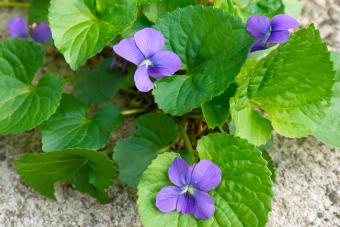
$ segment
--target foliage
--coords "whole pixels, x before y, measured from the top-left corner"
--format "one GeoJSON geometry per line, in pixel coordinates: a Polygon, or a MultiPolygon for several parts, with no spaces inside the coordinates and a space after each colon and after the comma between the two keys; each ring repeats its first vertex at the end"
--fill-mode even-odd
{"type": "Polygon", "coordinates": [[[201,159],[206,159],[214,161],[222,170],[222,183],[211,194],[214,200],[216,207],[215,215],[206,221],[195,220],[191,215],[183,215],[177,212],[165,213],[161,213],[154,205],[155,196],[163,186],[172,185],[168,179],[167,172],[169,166],[173,160],[178,155],[174,153],[161,154],[155,159],[144,173],[138,186],[138,205],[142,223],[146,226],[154,226],[159,225],[168,227],[177,226],[242,226],[244,222],[248,226],[265,226],[267,219],[267,215],[270,210],[272,194],[270,172],[266,165],[266,161],[261,157],[261,152],[252,145],[241,139],[224,134],[211,134],[201,139],[198,143],[198,151],[201,159]]]}
{"type": "MultiPolygon", "coordinates": [[[[138,191],[138,207],[142,223],[147,226],[266,226],[271,205],[275,163],[269,158],[273,130],[284,136],[295,138],[313,135],[325,143],[339,148],[340,124],[339,93],[340,53],[330,53],[314,25],[294,31],[288,31],[285,23],[273,25],[269,18],[285,12],[298,18],[301,8],[297,0],[218,0],[214,1],[196,0],[32,0],[29,15],[30,28],[23,26],[27,35],[40,22],[49,23],[55,45],[43,46],[26,39],[12,38],[0,40],[0,135],[25,132],[36,128],[40,130],[42,139],[42,152],[22,155],[14,164],[23,181],[43,195],[55,199],[54,187],[57,182],[69,183],[76,189],[96,198],[101,204],[110,200],[106,191],[116,178],[138,191]],[[211,160],[222,172],[221,184],[209,194],[213,199],[215,213],[207,220],[200,220],[177,211],[162,213],[155,205],[157,193],[164,187],[170,185],[168,170],[174,159],[181,156],[189,161],[195,168],[200,160],[211,160]],[[45,52],[52,63],[60,53],[73,71],[50,72],[49,67],[43,67],[45,52]],[[267,16],[269,30],[257,32],[261,27],[253,17],[252,31],[246,26],[248,18],[253,15],[267,16]],[[123,121],[123,115],[127,124],[133,120],[137,128],[131,136],[125,125],[119,129],[124,138],[111,135],[123,121]],[[141,93],[133,86],[136,80],[154,85],[152,92],[141,93]],[[253,53],[254,41],[266,43],[267,49],[253,53]],[[271,37],[276,32],[282,32],[279,37],[271,37]],[[276,42],[269,42],[270,38],[277,38],[276,42]],[[118,51],[113,52],[113,44],[118,51]],[[135,118],[130,115],[142,115],[135,118]]],[[[178,188],[182,194],[194,189],[189,187],[178,188]]],[[[20,29],[15,25],[16,34],[20,37],[20,29]]]]}
{"type": "Polygon", "coordinates": [[[25,154],[19,159],[15,161],[15,166],[22,179],[37,191],[46,196],[55,199],[54,192],[54,186],[57,181],[65,181],[71,184],[80,191],[88,194],[97,198],[98,201],[103,203],[108,201],[108,197],[104,189],[111,185],[115,177],[114,171],[115,171],[113,163],[105,154],[97,153],[96,151],[84,149],[67,149],[67,150],[38,154],[25,154]]]}

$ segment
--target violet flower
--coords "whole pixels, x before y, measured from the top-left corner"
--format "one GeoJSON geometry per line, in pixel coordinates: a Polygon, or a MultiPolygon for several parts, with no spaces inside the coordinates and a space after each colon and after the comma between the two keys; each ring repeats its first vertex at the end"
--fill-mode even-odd
{"type": "Polygon", "coordinates": [[[163,212],[170,212],[176,210],[184,214],[194,214],[195,218],[205,220],[209,219],[215,213],[215,206],[212,198],[207,192],[214,189],[220,184],[222,174],[220,168],[212,162],[208,160],[202,160],[193,166],[189,166],[182,158],[176,158],[171,165],[168,171],[168,176],[171,182],[177,186],[169,186],[163,187],[157,195],[156,200],[156,207],[163,212]]]}
{"type": "MultiPolygon", "coordinates": [[[[18,17],[16,17],[11,19],[8,23],[8,32],[12,37],[23,38],[29,38],[30,36],[30,29],[29,25],[24,18],[18,17]]],[[[49,41],[52,37],[51,31],[47,23],[37,23],[39,24],[34,24],[32,27],[31,36],[33,40],[37,42],[42,43],[49,41]]]]}
{"type": "Polygon", "coordinates": [[[289,29],[293,29],[298,28],[299,24],[293,17],[284,14],[280,14],[273,17],[271,21],[267,16],[251,16],[248,20],[246,25],[247,29],[256,39],[256,40],[251,49],[251,52],[254,52],[260,50],[266,49],[269,45],[277,43],[281,44],[286,42],[289,38],[290,34],[289,29]]]}
{"type": "Polygon", "coordinates": [[[147,92],[153,89],[153,83],[150,78],[160,79],[167,76],[170,76],[180,69],[181,65],[181,59],[173,52],[164,50],[165,40],[162,33],[152,28],[144,28],[134,34],[134,37],[124,39],[114,46],[113,49],[115,53],[132,63],[138,66],[134,76],[134,79],[137,89],[143,92],[147,92]]]}

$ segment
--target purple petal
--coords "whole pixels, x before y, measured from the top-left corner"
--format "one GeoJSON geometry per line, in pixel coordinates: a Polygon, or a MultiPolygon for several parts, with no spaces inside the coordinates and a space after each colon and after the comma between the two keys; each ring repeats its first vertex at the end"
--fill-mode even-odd
{"type": "Polygon", "coordinates": [[[267,44],[280,43],[284,43],[288,40],[290,35],[289,31],[274,31],[276,32],[272,32],[268,40],[267,39],[267,44]]]}
{"type": "Polygon", "coordinates": [[[139,65],[134,75],[134,78],[135,84],[138,90],[142,92],[147,92],[153,89],[153,84],[148,74],[147,66],[145,65],[141,65],[140,67],[139,65]]]}
{"type": "Polygon", "coordinates": [[[298,21],[294,18],[288,15],[282,14],[280,14],[273,17],[271,23],[272,31],[281,31],[285,30],[294,29],[299,27],[299,25],[298,21]]]}
{"type": "Polygon", "coordinates": [[[181,187],[188,185],[189,183],[192,170],[191,166],[189,166],[186,162],[186,161],[181,158],[175,158],[168,170],[168,176],[171,182],[176,185],[176,186],[181,187]]]}
{"type": "Polygon", "coordinates": [[[16,18],[12,18],[8,23],[8,32],[12,37],[25,38],[29,37],[29,30],[28,25],[25,19],[20,17],[14,17],[16,18]]]}
{"type": "Polygon", "coordinates": [[[46,42],[52,39],[52,36],[50,28],[48,24],[46,23],[38,23],[33,29],[31,34],[34,41],[35,40],[37,42],[42,43],[46,42]]]}
{"type": "Polygon", "coordinates": [[[258,39],[260,40],[256,40],[253,45],[252,44],[251,51],[249,52],[253,52],[266,49],[266,42],[263,41],[263,39],[258,39]]]}
{"type": "Polygon", "coordinates": [[[264,16],[251,16],[248,20],[246,25],[247,29],[254,37],[259,38],[263,37],[267,34],[266,33],[270,32],[270,29],[271,23],[268,17],[264,16]]]}
{"type": "Polygon", "coordinates": [[[206,220],[208,219],[213,215],[215,211],[215,206],[212,197],[206,192],[201,191],[197,190],[195,193],[194,197],[195,199],[195,204],[194,215],[197,219],[206,220]]]}
{"type": "Polygon", "coordinates": [[[165,212],[170,212],[176,209],[177,202],[178,198],[181,194],[181,189],[173,186],[166,186],[168,187],[163,187],[156,197],[156,206],[160,211],[165,212]]]}
{"type": "Polygon", "coordinates": [[[137,47],[138,47],[145,57],[145,58],[149,58],[150,57],[159,51],[161,51],[164,47],[165,41],[164,37],[162,33],[152,28],[145,28],[141,30],[137,32],[136,32],[134,36],[137,47]]]}
{"type": "Polygon", "coordinates": [[[186,194],[181,194],[178,198],[177,202],[177,206],[176,210],[184,214],[192,214],[194,212],[195,208],[195,199],[194,197],[190,195],[185,193],[186,194]]]}
{"type": "Polygon", "coordinates": [[[209,191],[217,187],[220,183],[222,174],[220,168],[215,164],[209,160],[202,160],[199,162],[194,166],[191,178],[191,183],[198,189],[204,191],[209,191]]]}
{"type": "Polygon", "coordinates": [[[174,53],[170,51],[160,51],[153,55],[150,59],[153,65],[149,68],[149,74],[157,79],[167,76],[173,75],[174,73],[180,69],[181,65],[181,61],[177,54],[174,53]]]}
{"type": "Polygon", "coordinates": [[[144,57],[136,45],[134,38],[128,38],[121,41],[117,44],[113,46],[113,49],[115,53],[128,61],[134,63],[135,65],[139,65],[144,59],[144,57]]]}

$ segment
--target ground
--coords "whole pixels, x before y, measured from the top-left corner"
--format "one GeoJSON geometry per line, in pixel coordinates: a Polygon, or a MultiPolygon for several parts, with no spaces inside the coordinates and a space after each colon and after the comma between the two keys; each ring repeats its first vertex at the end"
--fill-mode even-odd
{"type": "MultiPolygon", "coordinates": [[[[24,184],[20,180],[12,165],[12,161],[20,156],[25,151],[35,151],[40,150],[40,134],[35,131],[14,136],[0,137],[0,226],[140,226],[136,205],[136,193],[117,183],[110,188],[111,202],[106,205],[100,205],[93,199],[74,190],[67,186],[56,186],[57,202],[45,198],[36,193],[24,184]]],[[[305,227],[310,226],[331,227],[340,226],[340,150],[331,148],[318,142],[313,138],[295,140],[275,136],[275,146],[269,151],[275,163],[277,170],[277,180],[274,190],[275,195],[268,227],[305,227]]],[[[321,34],[331,49],[340,51],[340,0],[303,0],[303,14],[299,21],[304,25],[314,23],[320,28],[321,34]]],[[[25,10],[0,8],[0,35],[5,36],[5,25],[10,17],[26,14],[25,10]]],[[[131,134],[134,128],[129,119],[112,137],[116,138],[125,137],[131,134]]],[[[55,59],[48,59],[45,67],[68,71],[64,63],[55,59]]]]}

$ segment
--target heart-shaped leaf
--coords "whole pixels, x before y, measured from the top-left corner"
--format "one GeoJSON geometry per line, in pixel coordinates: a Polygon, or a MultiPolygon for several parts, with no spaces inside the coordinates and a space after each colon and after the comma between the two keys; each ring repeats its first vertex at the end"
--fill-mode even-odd
{"type": "Polygon", "coordinates": [[[247,32],[243,23],[237,18],[223,11],[207,7],[197,6],[191,6],[175,11],[166,15],[157,23],[156,28],[162,32],[166,38],[166,47],[178,54],[183,62],[187,67],[186,75],[177,75],[162,79],[156,82],[153,92],[155,97],[155,101],[162,110],[173,115],[181,115],[188,112],[224,92],[234,80],[247,56],[249,48],[253,40],[247,32]]]}
{"type": "Polygon", "coordinates": [[[102,148],[107,143],[113,129],[117,127],[121,124],[123,118],[118,108],[111,106],[107,106],[100,109],[95,113],[93,117],[89,116],[90,108],[84,103],[68,95],[64,95],[60,106],[55,114],[41,126],[42,142],[44,151],[51,151],[62,150],[66,148],[82,148],[95,149],[102,148]]]}
{"type": "Polygon", "coordinates": [[[37,85],[32,84],[35,74],[42,65],[44,58],[44,54],[42,48],[30,41],[21,39],[8,39],[0,42],[0,130],[0,134],[8,134],[26,131],[31,129],[37,126],[50,117],[56,110],[60,101],[62,93],[62,81],[55,75],[46,75],[41,78],[37,85]]]}
{"type": "Polygon", "coordinates": [[[167,146],[176,140],[178,133],[178,128],[176,123],[171,117],[157,113],[151,113],[139,117],[136,122],[138,129],[131,138],[119,140],[114,149],[113,159],[117,161],[119,165],[120,179],[131,187],[137,187],[141,175],[154,158],[162,151],[168,150],[167,146]]]}
{"type": "Polygon", "coordinates": [[[49,20],[55,45],[64,56],[71,68],[75,70],[89,58],[101,51],[114,37],[123,32],[131,26],[136,19],[137,9],[136,0],[87,0],[51,0],[51,5],[49,9],[49,20]]]}
{"type": "Polygon", "coordinates": [[[115,177],[115,169],[113,163],[106,154],[99,153],[95,151],[83,149],[67,149],[67,150],[48,153],[32,154],[26,154],[14,162],[15,166],[23,181],[24,181],[41,194],[50,198],[55,199],[54,190],[55,183],[59,181],[65,181],[74,185],[77,190],[88,194],[96,198],[101,203],[107,202],[108,198],[107,193],[103,190],[111,185],[115,177]]]}

